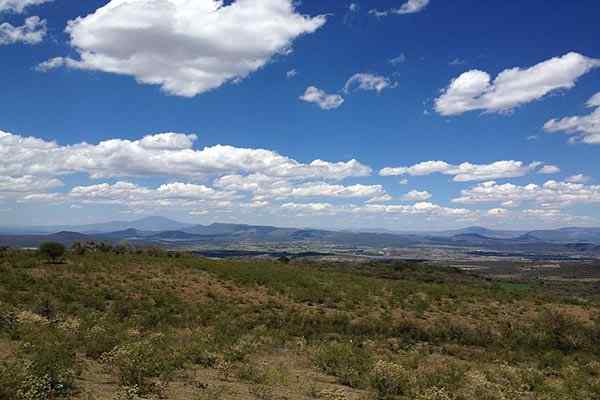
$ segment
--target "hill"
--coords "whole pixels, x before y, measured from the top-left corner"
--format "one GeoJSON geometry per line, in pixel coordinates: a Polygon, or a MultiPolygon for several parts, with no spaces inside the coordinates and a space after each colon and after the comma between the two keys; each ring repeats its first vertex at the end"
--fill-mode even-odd
{"type": "Polygon", "coordinates": [[[120,399],[237,400],[376,399],[463,400],[482,399],[595,399],[598,394],[597,367],[600,363],[600,300],[592,282],[528,281],[515,282],[484,278],[453,269],[406,263],[333,264],[294,262],[289,264],[267,261],[215,261],[181,254],[88,252],[82,255],[69,254],[64,264],[48,264],[31,251],[0,252],[0,399],[61,398],[109,400],[120,399]]]}

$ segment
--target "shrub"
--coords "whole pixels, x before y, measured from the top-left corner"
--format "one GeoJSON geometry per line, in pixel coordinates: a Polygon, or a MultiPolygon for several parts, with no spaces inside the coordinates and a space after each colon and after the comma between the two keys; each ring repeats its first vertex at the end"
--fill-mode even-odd
{"type": "Polygon", "coordinates": [[[160,389],[155,383],[150,381],[150,378],[158,378],[165,382],[170,382],[175,371],[181,366],[180,361],[169,347],[166,339],[163,335],[158,335],[153,337],[122,345],[103,355],[101,360],[109,370],[117,374],[121,385],[125,387],[137,387],[142,394],[155,392],[160,389]]]}
{"type": "Polygon", "coordinates": [[[18,377],[18,398],[28,400],[44,400],[67,395],[74,387],[74,382],[77,375],[76,355],[74,346],[63,333],[57,330],[47,330],[45,329],[38,329],[28,342],[21,346],[17,357],[18,361],[13,367],[12,373],[18,377]]]}
{"type": "Polygon", "coordinates": [[[394,396],[407,395],[411,392],[416,384],[416,378],[413,372],[398,364],[391,362],[381,361],[380,359],[375,365],[372,371],[372,384],[378,393],[378,397],[382,399],[393,398],[394,396]]]}
{"type": "Polygon", "coordinates": [[[219,360],[218,354],[216,352],[216,348],[213,342],[213,337],[206,335],[194,335],[191,339],[189,345],[187,346],[186,353],[188,360],[194,364],[207,368],[214,368],[217,364],[219,360]]]}
{"type": "Polygon", "coordinates": [[[420,393],[416,398],[416,400],[451,400],[454,398],[443,388],[432,387],[434,388],[429,388],[420,393]]]}
{"type": "Polygon", "coordinates": [[[7,256],[10,250],[10,248],[6,246],[0,246],[0,258],[7,256]]]}
{"type": "Polygon", "coordinates": [[[15,310],[11,307],[0,302],[0,333],[5,332],[9,334],[13,333],[17,326],[17,314],[15,310]]]}
{"type": "Polygon", "coordinates": [[[270,400],[274,398],[274,395],[273,390],[270,386],[264,385],[252,385],[249,390],[250,393],[260,400],[270,400]]]}
{"type": "Polygon", "coordinates": [[[63,258],[66,252],[65,246],[60,243],[54,242],[45,242],[40,245],[39,249],[39,253],[48,259],[48,261],[53,262],[53,263],[57,262],[63,258]]]}
{"type": "Polygon", "coordinates": [[[94,359],[98,359],[104,354],[114,349],[122,338],[123,334],[117,328],[116,324],[90,325],[86,322],[81,330],[82,347],[86,355],[94,359]]]}
{"type": "Polygon", "coordinates": [[[537,330],[540,334],[537,339],[542,343],[537,343],[542,346],[560,350],[564,352],[573,351],[583,347],[589,339],[586,334],[586,327],[571,315],[557,310],[545,310],[539,317],[536,323],[537,330]]]}
{"type": "Polygon", "coordinates": [[[77,255],[81,255],[85,254],[86,250],[86,246],[80,242],[76,242],[72,244],[71,249],[70,249],[73,254],[77,255]]]}
{"type": "Polygon", "coordinates": [[[372,364],[372,360],[370,355],[367,350],[356,345],[351,343],[333,343],[321,345],[316,351],[314,359],[316,366],[325,373],[335,376],[339,383],[353,387],[362,387],[366,384],[368,373],[372,364]]]}
{"type": "Polygon", "coordinates": [[[238,373],[239,380],[261,385],[273,385],[280,384],[285,385],[287,382],[287,371],[285,366],[269,367],[268,363],[264,362],[258,363],[249,362],[251,363],[245,363],[240,366],[238,373]]]}

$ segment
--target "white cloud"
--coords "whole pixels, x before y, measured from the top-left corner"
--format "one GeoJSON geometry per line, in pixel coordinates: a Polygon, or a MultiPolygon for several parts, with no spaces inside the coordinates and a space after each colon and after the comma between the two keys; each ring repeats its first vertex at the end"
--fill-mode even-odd
{"type": "Polygon", "coordinates": [[[343,198],[362,198],[381,199],[388,194],[381,185],[366,185],[358,184],[347,186],[336,184],[336,185],[318,181],[316,182],[298,182],[294,180],[270,177],[262,174],[253,174],[248,176],[236,175],[229,175],[221,177],[215,181],[214,186],[225,190],[252,193],[255,199],[261,200],[268,199],[281,199],[299,197],[320,197],[343,198]]]}
{"type": "Polygon", "coordinates": [[[587,144],[600,144],[600,92],[589,99],[585,106],[590,107],[597,107],[594,111],[588,115],[567,117],[560,119],[552,119],[545,123],[544,128],[545,132],[563,132],[569,134],[573,134],[578,135],[572,138],[572,141],[580,141],[587,144]]]}
{"type": "Polygon", "coordinates": [[[467,204],[492,203],[505,203],[510,202],[513,206],[525,202],[529,202],[545,208],[572,206],[576,204],[589,204],[600,203],[600,186],[588,185],[550,180],[542,185],[530,184],[524,186],[520,186],[509,183],[503,184],[498,184],[494,181],[485,182],[471,188],[462,191],[461,196],[453,200],[453,202],[467,204]]]}
{"type": "Polygon", "coordinates": [[[450,67],[451,66],[458,66],[466,64],[466,61],[462,59],[458,58],[456,58],[449,62],[450,67]]]}
{"type": "Polygon", "coordinates": [[[65,199],[80,201],[86,203],[96,203],[123,204],[131,207],[159,205],[164,206],[197,206],[197,202],[204,203],[219,204],[226,203],[235,199],[235,194],[227,191],[219,191],[203,185],[177,182],[162,185],[157,188],[147,188],[128,182],[118,182],[114,184],[103,183],[95,185],[75,187],[66,195],[65,199]]]}
{"type": "Polygon", "coordinates": [[[419,163],[409,167],[387,167],[382,169],[378,174],[382,176],[399,176],[403,175],[420,176],[430,175],[436,173],[440,173],[446,175],[454,176],[454,181],[460,182],[495,179],[518,177],[526,175],[541,167],[540,171],[545,169],[548,170],[551,166],[543,166],[538,162],[534,162],[529,164],[525,164],[520,161],[508,160],[506,161],[499,161],[489,164],[474,164],[467,162],[457,165],[453,165],[443,161],[428,161],[419,163]]]}
{"type": "Polygon", "coordinates": [[[19,43],[23,43],[33,45],[42,42],[47,33],[47,25],[46,21],[37,16],[33,16],[26,19],[24,25],[20,26],[14,26],[9,23],[4,23],[0,24],[0,45],[7,45],[19,43]]]}
{"type": "Polygon", "coordinates": [[[336,109],[342,105],[344,101],[343,97],[339,95],[328,94],[324,91],[313,86],[309,86],[303,95],[298,98],[301,100],[310,103],[314,103],[318,105],[321,109],[326,110],[336,109]]]}
{"type": "Polygon", "coordinates": [[[357,213],[376,214],[385,214],[416,215],[444,217],[472,218],[476,216],[478,212],[462,208],[451,208],[445,207],[428,202],[419,202],[412,205],[368,205],[361,207],[354,208],[353,212],[357,213]]]}
{"type": "Polygon", "coordinates": [[[572,183],[586,183],[590,181],[592,179],[588,176],[586,176],[582,174],[576,174],[578,175],[574,175],[567,178],[566,181],[572,183]]]}
{"type": "Polygon", "coordinates": [[[486,72],[478,70],[470,70],[455,78],[435,101],[435,108],[438,113],[445,116],[456,115],[475,110],[483,110],[489,112],[503,112],[538,99],[558,89],[571,89],[575,84],[577,79],[594,68],[600,66],[600,60],[589,58],[577,53],[572,52],[559,57],[550,59],[533,66],[527,69],[515,68],[504,70],[492,81],[490,75],[486,72]]]}
{"type": "Polygon", "coordinates": [[[289,79],[291,79],[297,76],[298,74],[297,70],[296,69],[292,69],[288,71],[287,70],[286,77],[289,79]]]}
{"type": "Polygon", "coordinates": [[[284,210],[291,211],[300,216],[307,214],[312,215],[332,215],[337,213],[336,207],[329,203],[286,203],[280,206],[284,210]]]}
{"type": "Polygon", "coordinates": [[[11,12],[22,13],[27,7],[38,5],[52,1],[53,0],[0,0],[0,13],[7,11],[11,12]]]}
{"type": "Polygon", "coordinates": [[[358,12],[359,8],[359,7],[357,3],[350,3],[349,7],[349,11],[354,12],[358,12]]]}
{"type": "Polygon", "coordinates": [[[374,9],[369,11],[370,14],[380,17],[387,16],[391,14],[396,14],[400,15],[416,13],[422,11],[429,4],[430,0],[409,0],[399,8],[381,11],[374,9]]]}
{"type": "Polygon", "coordinates": [[[387,78],[380,76],[367,73],[357,73],[348,79],[344,87],[344,92],[348,93],[353,90],[377,91],[379,93],[387,88],[393,88],[397,87],[397,83],[393,82],[387,78]]]}
{"type": "Polygon", "coordinates": [[[395,66],[402,64],[405,62],[406,62],[407,58],[405,54],[403,53],[400,54],[400,55],[389,60],[390,64],[394,65],[395,66]]]}
{"type": "Polygon", "coordinates": [[[38,191],[43,191],[63,186],[63,183],[59,180],[55,178],[42,177],[38,177],[30,175],[26,175],[17,177],[5,176],[0,176],[0,194],[5,195],[21,195],[38,191]]]}
{"type": "Polygon", "coordinates": [[[318,159],[305,164],[266,149],[241,148],[223,145],[218,145],[198,150],[191,147],[197,136],[174,133],[150,135],[136,141],[121,139],[106,140],[96,144],[80,143],[68,146],[63,146],[37,138],[20,136],[0,131],[0,175],[8,176],[41,175],[41,176],[86,173],[93,178],[148,176],[171,176],[202,177],[241,173],[261,173],[268,176],[301,179],[324,179],[339,180],[354,176],[367,176],[371,174],[371,169],[355,160],[344,162],[329,162],[318,159]]]}
{"type": "Polygon", "coordinates": [[[540,174],[555,174],[560,172],[561,171],[559,167],[554,165],[545,165],[537,171],[540,174]]]}
{"type": "Polygon", "coordinates": [[[598,92],[590,98],[586,104],[586,106],[591,107],[600,107],[600,92],[598,92]]]}
{"type": "Polygon", "coordinates": [[[431,198],[432,196],[429,192],[425,191],[421,191],[413,190],[402,196],[402,199],[408,201],[425,201],[431,198]]]}
{"type": "Polygon", "coordinates": [[[264,66],[276,55],[289,53],[294,40],[304,34],[313,33],[327,21],[324,16],[311,17],[297,14],[293,0],[239,0],[227,5],[219,0],[112,0],[92,14],[70,21],[67,28],[71,45],[79,54],[79,60],[64,58],[51,62],[55,66],[64,65],[68,67],[134,76],[139,83],[158,85],[167,93],[180,96],[191,97],[219,87],[228,82],[241,80],[264,66]]]}
{"type": "Polygon", "coordinates": [[[388,194],[384,194],[376,197],[374,197],[366,201],[367,204],[371,204],[384,203],[388,202],[394,199],[393,198],[393,197],[388,194]]]}
{"type": "Polygon", "coordinates": [[[502,208],[495,208],[494,209],[490,209],[487,213],[489,216],[498,217],[504,216],[510,212],[506,209],[502,208]]]}
{"type": "Polygon", "coordinates": [[[456,218],[461,219],[474,218],[479,214],[475,211],[469,210],[462,208],[449,208],[427,202],[419,202],[412,205],[394,205],[368,204],[359,206],[353,205],[336,205],[329,203],[286,203],[282,205],[282,209],[294,212],[299,215],[344,215],[346,214],[368,216],[368,215],[391,216],[420,216],[429,217],[456,218]]]}

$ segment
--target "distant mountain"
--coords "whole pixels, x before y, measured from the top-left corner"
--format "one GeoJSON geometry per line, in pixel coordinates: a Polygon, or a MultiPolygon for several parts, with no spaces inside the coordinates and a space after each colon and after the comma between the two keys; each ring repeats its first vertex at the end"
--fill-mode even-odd
{"type": "Polygon", "coordinates": [[[600,243],[600,228],[587,228],[570,227],[553,230],[538,230],[529,232],[529,235],[544,241],[555,242],[585,242],[600,243]]]}
{"type": "Polygon", "coordinates": [[[21,247],[37,247],[42,243],[47,241],[58,242],[70,247],[73,243],[78,242],[86,241],[90,238],[88,236],[80,233],[64,231],[47,235],[4,235],[0,236],[0,246],[21,247]]]}
{"type": "Polygon", "coordinates": [[[527,233],[527,231],[495,230],[477,226],[474,226],[461,229],[437,232],[433,232],[435,236],[445,236],[450,237],[458,235],[468,234],[472,234],[484,236],[490,238],[502,238],[507,239],[516,238],[523,235],[527,233]]]}
{"type": "Polygon", "coordinates": [[[159,217],[150,217],[133,221],[120,221],[59,229],[55,228],[57,233],[35,231],[27,233],[22,230],[9,234],[0,235],[0,246],[34,247],[43,241],[56,241],[69,245],[77,241],[101,241],[114,243],[125,241],[141,244],[164,244],[165,246],[207,244],[215,246],[244,242],[281,243],[315,243],[348,247],[374,247],[378,248],[416,246],[454,246],[493,249],[503,251],[518,251],[593,252],[598,253],[600,246],[600,228],[568,228],[553,230],[542,230],[529,232],[496,230],[479,227],[471,227],[458,230],[433,233],[404,233],[335,231],[327,230],[286,228],[267,226],[216,223],[207,226],[187,224],[159,217]]]}
{"type": "Polygon", "coordinates": [[[166,218],[157,216],[153,216],[131,221],[113,221],[104,223],[80,225],[37,226],[25,227],[6,227],[0,228],[0,233],[11,234],[36,234],[51,233],[63,231],[70,231],[82,233],[108,233],[133,229],[140,231],[148,231],[157,232],[171,230],[181,230],[195,225],[183,223],[166,218]]]}

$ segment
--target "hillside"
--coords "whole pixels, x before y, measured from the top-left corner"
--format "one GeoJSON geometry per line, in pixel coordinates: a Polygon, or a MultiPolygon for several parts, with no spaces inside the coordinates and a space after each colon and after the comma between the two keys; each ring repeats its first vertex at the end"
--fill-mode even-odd
{"type": "Polygon", "coordinates": [[[357,400],[378,399],[461,400],[484,399],[596,399],[600,394],[600,318],[596,282],[515,282],[485,279],[456,270],[407,263],[335,264],[297,262],[289,264],[267,261],[213,261],[181,254],[164,254],[155,250],[150,253],[122,254],[88,252],[83,255],[69,254],[63,264],[48,264],[33,251],[5,251],[0,257],[0,400],[65,398],[106,400],[125,399],[324,399],[357,400]]]}

